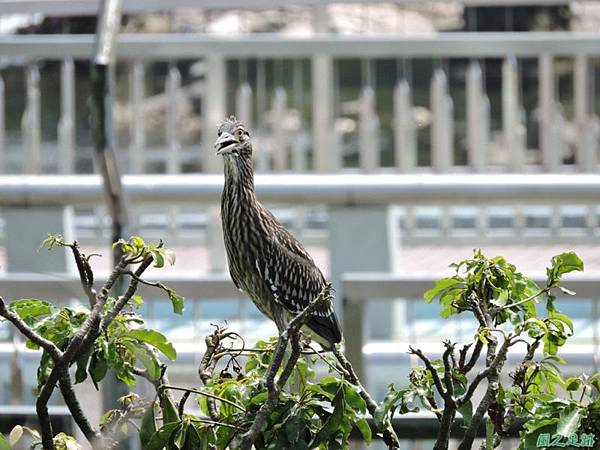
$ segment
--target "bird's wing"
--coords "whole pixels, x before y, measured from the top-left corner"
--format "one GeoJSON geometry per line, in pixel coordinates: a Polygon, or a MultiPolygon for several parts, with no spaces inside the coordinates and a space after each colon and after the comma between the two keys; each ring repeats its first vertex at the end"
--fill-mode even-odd
{"type": "Polygon", "coordinates": [[[259,208],[264,221],[268,223],[269,227],[278,243],[295,255],[301,256],[303,258],[314,265],[313,259],[303,246],[285,227],[269,210],[259,203],[259,208]]]}
{"type": "MultiPolygon", "coordinates": [[[[264,253],[265,257],[255,261],[255,265],[258,272],[273,300],[280,304],[293,314],[297,314],[307,307],[318,295],[326,284],[325,278],[301,243],[294,238],[266,208],[260,208],[266,213],[265,220],[269,222],[271,233],[265,244],[264,253]]],[[[338,343],[341,339],[341,332],[333,307],[329,304],[317,310],[307,323],[308,327],[331,343],[338,343]]]]}

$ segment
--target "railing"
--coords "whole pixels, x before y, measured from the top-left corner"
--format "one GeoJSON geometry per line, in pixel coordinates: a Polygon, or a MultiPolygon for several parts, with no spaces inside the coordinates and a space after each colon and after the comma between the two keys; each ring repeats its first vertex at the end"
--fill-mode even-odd
{"type": "MultiPolygon", "coordinates": [[[[194,9],[276,9],[292,5],[297,6],[313,7],[320,6],[330,3],[350,3],[367,5],[371,3],[383,3],[377,0],[226,0],[172,0],[167,4],[159,0],[123,0],[123,13],[130,14],[157,11],[172,11],[179,8],[194,9]]],[[[50,16],[95,15],[98,10],[99,0],[0,0],[0,10],[5,14],[29,14],[33,12],[50,16]]],[[[564,0],[461,0],[460,3],[466,6],[537,6],[547,6],[564,5],[568,3],[564,0]]],[[[387,3],[402,5],[424,4],[422,0],[392,0],[387,3]]],[[[433,3],[440,2],[440,0],[426,0],[427,3],[433,3]]],[[[594,0],[578,0],[582,2],[590,2],[594,0]]]]}
{"type": "MultiPolygon", "coordinates": [[[[594,57],[600,53],[597,33],[438,33],[418,36],[345,36],[322,34],[301,38],[264,34],[223,38],[197,34],[121,35],[118,46],[121,76],[116,83],[129,86],[128,100],[115,105],[116,124],[122,135],[121,163],[131,173],[142,173],[157,164],[166,172],[196,171],[215,172],[220,166],[212,151],[216,123],[232,111],[247,121],[254,132],[258,171],[281,170],[331,172],[356,168],[364,172],[387,170],[406,172],[488,172],[503,171],[522,172],[597,171],[600,125],[594,107],[597,90],[593,89],[594,57]],[[573,95],[557,95],[558,80],[573,86],[573,95]],[[149,78],[165,86],[152,96],[146,92],[149,78]],[[152,132],[154,141],[164,141],[165,145],[148,142],[152,132]],[[194,106],[196,99],[202,105],[199,113],[194,106]],[[202,59],[202,65],[188,63],[202,59]]],[[[4,110],[7,93],[14,91],[17,70],[25,70],[25,102],[19,139],[14,127],[0,133],[0,152],[3,171],[32,173],[51,172],[69,173],[91,156],[83,152],[76,110],[85,107],[85,99],[75,94],[76,66],[91,53],[91,35],[32,35],[0,37],[0,57],[4,62],[4,94],[0,89],[0,110],[4,110]],[[52,68],[39,66],[43,61],[60,61],[60,107],[56,142],[41,135],[41,108],[47,95],[57,94],[40,91],[46,74],[57,77],[52,68]],[[60,167],[55,163],[60,153],[60,167]]]]}

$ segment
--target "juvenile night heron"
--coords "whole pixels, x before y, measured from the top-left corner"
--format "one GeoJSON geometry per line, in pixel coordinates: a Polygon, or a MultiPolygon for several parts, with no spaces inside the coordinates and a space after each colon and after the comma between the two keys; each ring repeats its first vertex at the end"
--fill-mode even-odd
{"type": "MultiPolygon", "coordinates": [[[[255,194],[251,135],[243,124],[232,116],[220,125],[215,146],[217,155],[222,155],[224,159],[225,184],[222,196],[221,209],[223,231],[231,278],[237,287],[248,294],[260,311],[276,323],[279,333],[283,332],[290,320],[316,298],[326,284],[325,278],[301,243],[294,238],[269,210],[258,201],[255,194]]],[[[314,339],[327,349],[341,341],[340,326],[332,306],[328,303],[309,318],[304,329],[314,339]]]]}

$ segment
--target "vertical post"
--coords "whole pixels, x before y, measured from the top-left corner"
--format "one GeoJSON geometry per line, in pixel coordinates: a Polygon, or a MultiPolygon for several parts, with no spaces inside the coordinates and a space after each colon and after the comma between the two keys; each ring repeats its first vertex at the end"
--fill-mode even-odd
{"type": "Polygon", "coordinates": [[[287,107],[287,93],[283,87],[277,87],[274,94],[272,109],[272,130],[273,134],[271,150],[272,150],[273,169],[279,172],[289,169],[288,154],[288,138],[286,129],[285,118],[287,107]]]}
{"type": "Polygon", "coordinates": [[[29,63],[26,68],[26,93],[27,97],[25,110],[22,118],[21,125],[25,157],[24,168],[24,173],[35,174],[39,174],[41,170],[41,153],[40,149],[41,143],[41,119],[39,79],[40,79],[39,69],[36,63],[29,63]]]}
{"type": "Polygon", "coordinates": [[[539,101],[538,105],[539,113],[539,139],[544,169],[549,172],[557,172],[561,163],[562,155],[560,151],[561,129],[554,128],[558,125],[556,118],[556,111],[554,77],[554,58],[552,54],[545,53],[539,56],[539,101]]]}
{"type": "MultiPolygon", "coordinates": [[[[222,55],[210,54],[207,58],[206,90],[203,98],[204,124],[204,130],[202,143],[203,165],[205,172],[214,173],[222,170],[220,158],[216,158],[213,146],[216,135],[216,126],[226,117],[226,70],[225,59],[222,55]]],[[[226,266],[225,254],[219,208],[209,207],[207,212],[209,217],[208,230],[208,243],[212,271],[220,272],[225,270],[226,266]]]]}
{"type": "Polygon", "coordinates": [[[598,139],[597,128],[597,119],[590,116],[590,90],[589,61],[587,55],[579,54],[575,57],[574,74],[574,96],[575,118],[576,127],[578,132],[578,137],[576,145],[576,159],[580,170],[584,172],[596,172],[598,139]]]}
{"type": "Polygon", "coordinates": [[[330,56],[322,54],[317,54],[312,57],[312,109],[313,131],[313,153],[314,167],[317,172],[333,172],[339,167],[340,162],[335,159],[336,153],[331,151],[334,116],[333,93],[333,62],[330,56]]]}
{"type": "Polygon", "coordinates": [[[5,87],[3,78],[0,72],[0,173],[7,173],[7,152],[5,136],[5,87]]]}
{"type": "Polygon", "coordinates": [[[248,128],[253,129],[253,124],[252,117],[253,119],[252,108],[252,89],[248,82],[243,82],[239,87],[236,94],[236,117],[244,123],[248,128]]]}
{"type": "MultiPolygon", "coordinates": [[[[169,174],[176,174],[181,172],[181,146],[179,140],[179,121],[178,112],[181,99],[181,76],[177,67],[173,65],[169,68],[165,89],[167,97],[167,103],[166,137],[168,152],[166,162],[166,172],[169,174]]],[[[211,156],[214,158],[214,152],[211,152],[211,156]]]]}
{"type": "Polygon", "coordinates": [[[146,147],[145,134],[146,129],[144,105],[145,95],[145,73],[144,64],[140,61],[135,61],[130,69],[130,76],[129,80],[130,90],[131,118],[130,128],[131,132],[130,155],[130,172],[137,174],[144,172],[144,159],[143,155],[146,147]]]}
{"type": "Polygon", "coordinates": [[[487,165],[488,151],[489,123],[489,104],[484,92],[482,71],[479,63],[474,61],[469,64],[466,79],[466,97],[467,107],[466,111],[467,125],[467,134],[468,162],[473,171],[477,173],[484,171],[487,165]]]}
{"type": "Polygon", "coordinates": [[[363,88],[360,99],[359,122],[359,167],[366,171],[372,171],[380,168],[379,125],[379,121],[376,111],[376,102],[374,90],[369,86],[363,88]]]}
{"type": "Polygon", "coordinates": [[[509,156],[509,168],[513,171],[517,172],[523,170],[525,163],[525,130],[523,125],[521,116],[522,114],[519,97],[519,84],[517,63],[515,57],[511,55],[503,60],[502,71],[502,117],[504,141],[505,149],[509,156]]]}
{"type": "Polygon", "coordinates": [[[436,69],[432,78],[431,85],[431,111],[432,115],[431,132],[431,159],[433,168],[440,173],[448,172],[453,163],[453,108],[451,99],[448,94],[448,84],[447,77],[442,69],[436,69]]]}
{"type": "MultiPolygon", "coordinates": [[[[395,272],[398,266],[399,254],[399,230],[395,222],[394,208],[388,207],[375,207],[361,206],[360,208],[346,207],[332,207],[329,211],[328,230],[332,272],[331,278],[339,300],[345,296],[341,284],[342,274],[353,272],[395,272]],[[356,230],[361,230],[361,239],[356,239],[356,230]]],[[[347,355],[363,381],[367,378],[362,357],[362,347],[364,342],[363,325],[365,320],[362,314],[363,309],[361,304],[349,303],[344,305],[343,318],[347,355]]],[[[374,338],[390,338],[393,334],[393,325],[399,318],[393,316],[392,304],[369,304],[370,319],[374,322],[368,324],[374,338]]]]}
{"type": "MultiPolygon", "coordinates": [[[[317,53],[312,56],[311,67],[312,107],[312,125],[313,143],[312,148],[314,168],[316,172],[332,172],[340,167],[336,152],[331,150],[334,142],[333,134],[334,114],[334,97],[333,90],[334,82],[332,56],[317,53]]],[[[324,33],[329,30],[327,5],[315,6],[314,12],[314,28],[316,33],[324,33]]]]}
{"type": "Polygon", "coordinates": [[[209,54],[206,58],[207,67],[206,76],[206,89],[203,98],[203,123],[204,121],[202,144],[203,166],[205,172],[212,173],[220,171],[221,165],[219,158],[215,157],[215,152],[213,147],[216,136],[216,126],[227,116],[226,109],[226,70],[225,59],[222,55],[216,54],[209,54]]]}
{"type": "Polygon", "coordinates": [[[66,174],[70,174],[74,172],[75,166],[75,126],[74,122],[75,112],[75,86],[74,63],[72,58],[67,58],[62,62],[61,71],[61,116],[58,127],[59,154],[59,173],[66,174]]]}
{"type": "Polygon", "coordinates": [[[415,123],[412,110],[412,102],[410,85],[406,79],[401,79],[394,88],[394,146],[396,166],[403,172],[411,172],[417,165],[417,139],[415,123]]]}

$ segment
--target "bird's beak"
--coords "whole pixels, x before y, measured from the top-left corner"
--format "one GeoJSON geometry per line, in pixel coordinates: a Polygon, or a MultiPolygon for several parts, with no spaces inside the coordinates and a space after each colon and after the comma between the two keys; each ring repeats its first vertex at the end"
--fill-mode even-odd
{"type": "Polygon", "coordinates": [[[231,153],[233,148],[238,142],[230,133],[224,132],[218,137],[215,143],[216,154],[219,155],[231,153]]]}

